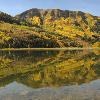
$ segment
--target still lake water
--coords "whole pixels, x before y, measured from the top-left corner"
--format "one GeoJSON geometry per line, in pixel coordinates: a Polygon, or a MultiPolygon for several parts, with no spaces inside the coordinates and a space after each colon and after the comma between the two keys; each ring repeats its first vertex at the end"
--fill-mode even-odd
{"type": "Polygon", "coordinates": [[[0,51],[0,100],[100,100],[100,50],[69,50],[63,51],[65,50],[52,51],[48,50],[50,51],[44,50],[46,51],[0,51]]]}

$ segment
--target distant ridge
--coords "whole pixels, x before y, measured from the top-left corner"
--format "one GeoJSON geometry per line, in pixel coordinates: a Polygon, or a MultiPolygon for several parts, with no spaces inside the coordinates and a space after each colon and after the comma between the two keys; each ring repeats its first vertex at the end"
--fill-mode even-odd
{"type": "MultiPolygon", "coordinates": [[[[33,16],[44,17],[48,15],[49,13],[52,17],[56,18],[65,17],[63,18],[71,17],[82,16],[84,19],[86,15],[87,14],[90,16],[93,16],[92,14],[82,12],[83,11],[73,11],[67,10],[53,9],[41,9],[33,8],[28,10],[27,10],[22,13],[15,16],[16,17],[24,20],[33,16]]],[[[100,17],[98,16],[94,16],[95,17],[100,17]]]]}

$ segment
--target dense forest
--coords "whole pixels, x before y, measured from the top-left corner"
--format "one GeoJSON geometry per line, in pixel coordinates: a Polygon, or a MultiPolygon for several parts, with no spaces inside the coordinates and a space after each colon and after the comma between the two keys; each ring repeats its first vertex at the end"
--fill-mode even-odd
{"type": "Polygon", "coordinates": [[[46,47],[44,48],[63,47],[100,47],[100,17],[91,15],[91,14],[80,12],[82,11],[74,11],[55,9],[45,9],[47,10],[42,9],[38,9],[34,8],[26,11],[20,14],[13,17],[5,13],[1,12],[0,13],[0,48],[41,48],[46,47]]]}

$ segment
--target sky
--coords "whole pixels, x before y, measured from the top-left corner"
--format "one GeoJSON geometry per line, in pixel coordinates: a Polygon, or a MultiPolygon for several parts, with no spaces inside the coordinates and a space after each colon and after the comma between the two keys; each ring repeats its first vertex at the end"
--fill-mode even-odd
{"type": "Polygon", "coordinates": [[[52,9],[50,8],[55,9],[69,10],[73,10],[87,12],[97,16],[100,16],[100,0],[0,0],[0,11],[7,13],[13,16],[17,15],[17,14],[21,13],[26,10],[33,8],[37,8],[48,9],[52,9]]]}

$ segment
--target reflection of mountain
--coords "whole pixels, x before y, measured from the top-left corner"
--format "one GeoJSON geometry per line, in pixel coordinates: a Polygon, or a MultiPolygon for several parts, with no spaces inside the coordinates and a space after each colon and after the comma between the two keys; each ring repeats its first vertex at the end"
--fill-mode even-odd
{"type": "Polygon", "coordinates": [[[37,88],[35,87],[53,86],[60,86],[64,85],[81,84],[96,79],[100,77],[99,60],[99,51],[92,52],[84,51],[35,51],[31,52],[27,51],[23,52],[19,51],[13,51],[11,52],[0,52],[0,86],[3,86],[12,82],[15,81],[25,84],[28,86],[37,88]]]}

